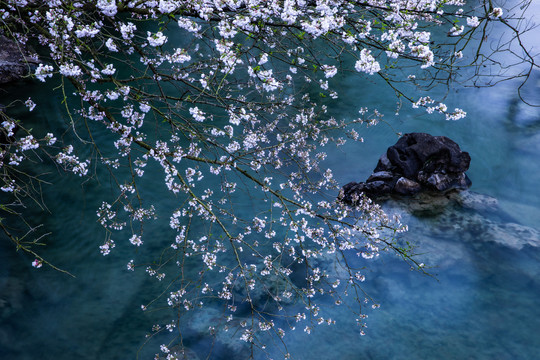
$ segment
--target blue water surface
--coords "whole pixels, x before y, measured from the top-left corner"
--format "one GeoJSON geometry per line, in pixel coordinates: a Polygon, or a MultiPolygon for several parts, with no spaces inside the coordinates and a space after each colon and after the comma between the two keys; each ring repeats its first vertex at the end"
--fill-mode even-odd
{"type": "MultiPolygon", "coordinates": [[[[332,307],[329,315],[338,321],[337,326],[320,325],[308,336],[300,327],[284,337],[289,351],[298,359],[536,359],[540,353],[540,244],[517,247],[488,239],[476,228],[457,222],[455,230],[439,231],[441,215],[419,216],[388,204],[387,211],[401,213],[410,227],[401,240],[414,243],[434,276],[423,275],[389,254],[369,262],[364,289],[382,308],[368,311],[366,335],[361,337],[355,319],[345,307],[332,307]]],[[[106,235],[96,220],[96,211],[104,195],[111,196],[111,179],[106,172],[98,172],[90,181],[63,175],[53,164],[35,164],[35,172],[48,172],[47,178],[54,182],[44,190],[44,202],[49,210],[27,209],[34,223],[41,223],[50,234],[42,251],[44,258],[77,276],[73,278],[48,268],[34,269],[29,265],[33,259],[18,251],[3,236],[0,245],[0,359],[28,360],[115,359],[153,358],[157,345],[167,341],[166,337],[151,339],[145,347],[145,336],[156,322],[168,320],[167,312],[142,312],[140,306],[152,300],[163,288],[142,271],[128,272],[124,264],[130,259],[145,260],[145,254],[160,250],[174,236],[166,218],[148,224],[145,232],[152,235],[145,240],[145,253],[134,251],[132,247],[120,246],[105,258],[98,251],[106,235]]],[[[405,106],[394,116],[396,105],[391,91],[382,83],[370,79],[362,80],[336,77],[341,98],[328,110],[339,118],[353,118],[362,105],[385,113],[385,123],[363,130],[364,143],[329,151],[328,165],[333,168],[340,183],[365,180],[374,168],[380,155],[398,139],[397,132],[426,132],[450,137],[471,155],[472,161],[468,174],[473,183],[471,191],[489,196],[499,201],[497,210],[484,213],[468,209],[456,210],[466,217],[485,219],[485,225],[514,223],[540,232],[540,160],[540,110],[519,104],[516,89],[520,82],[514,81],[483,89],[455,87],[445,99],[449,107],[460,107],[468,112],[467,118],[454,122],[405,106]]],[[[185,318],[184,344],[190,349],[192,358],[247,359],[252,353],[233,332],[212,337],[207,330],[222,313],[217,304],[200,315],[185,318]]],[[[36,113],[18,115],[39,131],[58,130],[69,124],[59,95],[40,84],[24,83],[8,88],[12,96],[31,96],[38,105],[36,113]]],[[[146,196],[166,209],[174,209],[179,200],[166,193],[161,172],[146,180],[146,196]]],[[[540,100],[540,74],[535,71],[524,92],[533,99],[540,100]]],[[[283,358],[280,347],[270,346],[255,353],[256,358],[283,358]]],[[[244,211],[249,212],[251,199],[245,198],[244,211]]]]}

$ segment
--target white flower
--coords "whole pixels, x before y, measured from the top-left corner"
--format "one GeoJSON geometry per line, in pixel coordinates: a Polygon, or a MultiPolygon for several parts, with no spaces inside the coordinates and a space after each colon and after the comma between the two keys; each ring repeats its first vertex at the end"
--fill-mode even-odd
{"type": "Polygon", "coordinates": [[[160,31],[152,35],[152,33],[151,32],[147,32],[147,40],[150,46],[157,47],[162,45],[167,42],[167,37],[160,31]]]}
{"type": "Polygon", "coordinates": [[[198,121],[199,122],[203,122],[205,119],[205,115],[198,107],[194,107],[189,109],[190,114],[193,116],[194,120],[198,121]]]}
{"type": "Polygon", "coordinates": [[[101,73],[105,75],[112,75],[114,74],[116,70],[112,64],[108,64],[105,68],[101,70],[101,73]]]}
{"type": "Polygon", "coordinates": [[[29,150],[36,149],[40,146],[39,145],[37,141],[32,135],[28,135],[28,136],[21,138],[19,141],[20,151],[25,151],[29,150]]]}
{"type": "Polygon", "coordinates": [[[28,108],[30,112],[34,109],[36,105],[31,99],[32,98],[27,98],[29,99],[25,101],[25,104],[27,108],[28,108]]]}
{"type": "Polygon", "coordinates": [[[177,48],[174,53],[175,54],[170,55],[167,55],[167,60],[171,63],[183,63],[187,61],[191,60],[191,56],[183,49],[179,48],[177,48]]]}
{"type": "Polygon", "coordinates": [[[133,271],[134,271],[134,260],[130,260],[127,265],[128,266],[126,266],[128,270],[133,271]]]}
{"type": "Polygon", "coordinates": [[[55,159],[58,164],[64,165],[66,169],[80,176],[86,175],[88,171],[89,160],[83,161],[81,162],[78,157],[74,155],[70,155],[73,150],[73,145],[68,145],[63,151],[56,155],[55,159]]]}
{"type": "Polygon", "coordinates": [[[133,235],[129,240],[133,245],[138,246],[142,245],[143,243],[141,239],[141,236],[135,235],[133,235]]]}
{"type": "Polygon", "coordinates": [[[215,265],[216,267],[216,262],[217,258],[215,254],[211,253],[204,253],[202,256],[204,262],[208,268],[208,269],[212,270],[215,265]]]}
{"type": "Polygon", "coordinates": [[[101,11],[104,15],[112,17],[112,16],[116,15],[117,11],[116,1],[114,0],[98,0],[96,5],[101,11]]]}
{"type": "Polygon", "coordinates": [[[118,92],[107,90],[106,95],[109,99],[114,101],[114,100],[118,99],[120,94],[118,92]]]}
{"type": "Polygon", "coordinates": [[[78,38],[91,37],[91,38],[98,34],[100,30],[99,26],[95,23],[88,25],[80,26],[75,30],[75,34],[78,38]]]}
{"type": "Polygon", "coordinates": [[[82,71],[78,65],[76,65],[69,63],[71,64],[64,64],[60,66],[60,74],[67,77],[76,77],[82,75],[82,71]]]}
{"type": "Polygon", "coordinates": [[[158,8],[159,12],[166,14],[170,13],[174,11],[178,8],[178,4],[174,1],[166,0],[160,0],[158,8]]]}
{"type": "Polygon", "coordinates": [[[46,78],[48,77],[52,77],[53,66],[47,65],[39,64],[35,72],[35,75],[37,79],[43,82],[45,82],[46,78]]]}
{"type": "Polygon", "coordinates": [[[146,103],[143,102],[139,104],[139,106],[140,110],[144,113],[148,113],[146,112],[150,111],[151,107],[146,103]]]}
{"type": "Polygon", "coordinates": [[[127,40],[131,39],[134,35],[134,33],[136,30],[136,26],[132,23],[128,23],[126,24],[121,24],[120,27],[120,31],[122,35],[123,39],[127,40]]]}
{"type": "Polygon", "coordinates": [[[42,264],[42,260],[36,259],[32,262],[32,266],[35,268],[41,268],[43,263],[42,264]]]}
{"type": "Polygon", "coordinates": [[[431,66],[434,65],[434,55],[430,48],[428,46],[424,45],[418,45],[414,46],[411,46],[411,52],[419,58],[423,60],[424,64],[420,67],[422,68],[426,68],[431,66]]]}
{"type": "Polygon", "coordinates": [[[459,26],[456,25],[452,27],[448,34],[450,36],[457,36],[463,33],[464,29],[464,27],[463,25],[459,26]]]}
{"type": "Polygon", "coordinates": [[[478,26],[479,26],[480,22],[476,16],[472,16],[474,17],[467,18],[467,25],[474,28],[478,26]]]}
{"type": "Polygon", "coordinates": [[[446,115],[446,120],[458,120],[466,117],[466,112],[461,109],[457,108],[455,108],[453,113],[447,114],[446,115]]]}
{"type": "Polygon", "coordinates": [[[268,55],[265,53],[263,53],[263,54],[258,62],[258,65],[262,65],[268,62],[268,55]]]}
{"type": "Polygon", "coordinates": [[[16,187],[15,185],[15,181],[13,180],[11,180],[10,183],[6,184],[0,188],[3,192],[11,192],[15,191],[16,187]]]}
{"type": "Polygon", "coordinates": [[[115,244],[113,240],[112,239],[108,239],[104,244],[99,247],[100,249],[101,254],[104,256],[108,255],[110,253],[111,249],[115,247],[115,244]]]}
{"type": "Polygon", "coordinates": [[[114,42],[112,38],[109,38],[106,42],[105,44],[109,51],[114,52],[118,52],[118,49],[114,42]]]}
{"type": "Polygon", "coordinates": [[[501,17],[503,14],[503,10],[500,8],[494,8],[493,11],[488,14],[489,18],[493,19],[497,19],[501,17]]]}
{"type": "Polygon", "coordinates": [[[325,78],[330,78],[334,77],[337,73],[337,68],[334,66],[324,65],[320,67],[323,70],[325,74],[325,78]]]}
{"type": "Polygon", "coordinates": [[[380,71],[380,65],[371,54],[371,50],[363,49],[360,54],[360,59],[355,63],[355,69],[360,72],[365,72],[371,75],[380,71]]]}
{"type": "Polygon", "coordinates": [[[2,122],[1,125],[6,131],[7,129],[7,136],[9,137],[14,135],[13,129],[14,130],[16,126],[15,122],[8,120],[6,120],[2,122]]]}
{"type": "Polygon", "coordinates": [[[230,153],[232,153],[240,149],[241,147],[239,143],[235,141],[233,141],[233,142],[228,145],[227,144],[226,150],[230,153]]]}
{"type": "Polygon", "coordinates": [[[190,32],[191,32],[195,33],[199,31],[201,27],[191,20],[186,18],[179,18],[177,22],[180,28],[182,28],[190,32]]]}
{"type": "Polygon", "coordinates": [[[443,103],[439,103],[440,104],[436,107],[437,108],[435,109],[441,113],[443,113],[447,111],[447,106],[443,103]]]}
{"type": "Polygon", "coordinates": [[[50,146],[54,144],[57,140],[57,138],[51,133],[47,133],[45,137],[46,143],[46,144],[50,146]]]}

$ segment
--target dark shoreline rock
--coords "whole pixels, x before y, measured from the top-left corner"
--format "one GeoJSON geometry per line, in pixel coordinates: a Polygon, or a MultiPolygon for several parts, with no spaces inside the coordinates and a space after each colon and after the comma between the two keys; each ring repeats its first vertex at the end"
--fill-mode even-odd
{"type": "Polygon", "coordinates": [[[29,74],[32,68],[36,66],[38,61],[36,55],[32,55],[26,46],[6,37],[0,33],[0,84],[4,84],[21,80],[21,79],[29,74]]]}
{"type": "Polygon", "coordinates": [[[471,161],[469,154],[461,150],[458,144],[444,136],[434,136],[424,133],[410,133],[404,135],[382,155],[372,175],[364,182],[357,183],[353,182],[346,184],[343,188],[340,197],[344,202],[353,203],[363,194],[371,198],[377,198],[389,195],[411,196],[423,192],[429,192],[443,194],[453,190],[464,190],[469,188],[472,183],[465,173],[468,169],[471,161]]]}

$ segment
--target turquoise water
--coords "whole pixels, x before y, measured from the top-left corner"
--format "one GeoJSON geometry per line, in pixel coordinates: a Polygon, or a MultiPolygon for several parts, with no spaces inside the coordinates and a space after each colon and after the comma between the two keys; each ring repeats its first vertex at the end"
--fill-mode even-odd
{"type": "MultiPolygon", "coordinates": [[[[335,177],[342,183],[367,179],[382,152],[397,140],[396,132],[419,131],[448,136],[470,153],[472,160],[469,176],[473,182],[471,191],[493,197],[498,201],[498,207],[489,211],[459,208],[428,217],[411,214],[396,205],[386,204],[387,211],[401,213],[411,229],[402,238],[417,245],[417,250],[435,278],[410,271],[407,265],[391,256],[384,256],[369,264],[365,289],[382,307],[368,312],[366,336],[360,336],[354,320],[344,307],[332,308],[330,316],[340,321],[338,325],[317,327],[309,337],[300,329],[285,336],[290,352],[298,359],[536,359],[540,351],[540,337],[537,333],[540,323],[540,248],[529,245],[517,248],[490,236],[492,227],[516,224],[540,231],[540,160],[540,110],[517,105],[516,81],[485,89],[460,88],[450,93],[446,101],[450,108],[458,106],[468,111],[468,118],[452,123],[405,106],[397,117],[392,96],[382,84],[337,78],[342,98],[329,110],[341,118],[354,117],[360,106],[378,109],[385,113],[386,122],[367,129],[362,133],[366,143],[351,145],[331,153],[328,162],[335,169],[335,177]],[[446,216],[458,213],[454,228],[441,228],[446,216]]],[[[143,261],[152,250],[159,251],[174,234],[168,227],[168,217],[147,225],[145,232],[152,235],[138,254],[132,247],[118,245],[110,256],[104,257],[98,251],[106,235],[96,221],[96,211],[104,196],[112,196],[108,174],[98,172],[95,178],[84,182],[75,176],[61,176],[54,166],[44,164],[34,166],[34,171],[52,173],[46,177],[54,183],[46,188],[44,201],[50,212],[29,209],[30,217],[51,233],[41,254],[54,264],[73,273],[75,279],[46,268],[37,270],[30,267],[31,258],[14,250],[7,241],[0,242],[0,359],[134,359],[141,347],[140,358],[151,359],[158,345],[168,341],[167,334],[152,340],[144,347],[145,337],[154,323],[168,320],[167,312],[142,312],[139,305],[149,303],[161,289],[160,284],[140,271],[128,272],[123,265],[131,258],[143,261]]],[[[214,338],[206,331],[222,313],[217,306],[184,320],[184,344],[202,360],[211,351],[211,359],[247,359],[251,349],[233,339],[239,334],[223,333],[214,338]]],[[[51,99],[51,92],[38,84],[33,83],[8,89],[11,96],[32,96],[40,112],[20,115],[36,129],[62,129],[67,122],[59,98],[51,99]]],[[[146,179],[147,196],[165,209],[172,209],[178,200],[159,187],[163,176],[146,179]]],[[[540,101],[540,75],[535,73],[527,88],[527,95],[540,101]]],[[[271,344],[265,351],[256,352],[256,358],[283,358],[271,344]]],[[[249,212],[251,199],[240,205],[249,212]]]]}

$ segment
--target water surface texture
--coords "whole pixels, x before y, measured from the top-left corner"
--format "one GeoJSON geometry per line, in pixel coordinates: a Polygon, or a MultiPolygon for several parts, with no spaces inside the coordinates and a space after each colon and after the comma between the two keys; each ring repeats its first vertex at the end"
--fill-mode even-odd
{"type": "MultiPolygon", "coordinates": [[[[384,256],[370,263],[364,288],[382,307],[368,312],[366,336],[361,336],[354,320],[344,307],[333,308],[331,317],[339,321],[339,325],[318,327],[308,336],[300,329],[285,336],[290,352],[298,359],[536,359],[540,353],[540,242],[534,242],[536,232],[540,230],[540,109],[523,106],[517,97],[517,82],[509,82],[493,88],[461,88],[451,91],[446,101],[450,108],[459,106],[468,112],[467,118],[453,123],[406,106],[395,116],[395,101],[383,84],[336,78],[340,85],[341,100],[329,111],[338,118],[354,118],[359,107],[377,108],[385,113],[386,122],[364,130],[365,142],[333,152],[328,159],[340,183],[365,180],[374,168],[380,155],[397,140],[396,132],[426,132],[450,137],[472,156],[469,174],[473,184],[470,191],[498,204],[467,206],[448,204],[437,214],[415,212],[396,204],[386,204],[388,211],[401,213],[410,230],[402,238],[415,244],[422,260],[431,267],[432,278],[410,270],[406,264],[391,256],[384,256]]],[[[0,359],[42,360],[101,359],[134,359],[144,343],[144,337],[160,315],[140,311],[140,305],[150,301],[160,287],[143,272],[128,272],[122,262],[134,255],[121,248],[106,258],[98,252],[105,235],[96,220],[96,211],[104,194],[110,196],[110,180],[104,173],[85,183],[73,176],[59,176],[57,168],[37,165],[36,171],[48,171],[54,183],[46,188],[44,201],[50,212],[29,209],[30,215],[51,233],[42,252],[45,258],[76,275],[75,279],[45,268],[37,270],[30,267],[31,258],[18,252],[4,238],[0,243],[0,359]]],[[[231,339],[235,334],[221,335],[214,341],[206,332],[215,317],[220,316],[220,308],[208,308],[202,317],[186,318],[185,343],[200,359],[205,359],[209,348],[213,346],[212,359],[247,359],[250,353],[249,349],[231,339]]],[[[51,98],[50,89],[31,83],[10,90],[12,95],[32,96],[40,112],[23,115],[39,129],[55,128],[64,122],[60,98],[51,98]]],[[[160,248],[172,235],[166,218],[151,224],[145,231],[154,237],[145,246],[160,248]]],[[[161,174],[157,174],[146,183],[157,183],[145,195],[173,209],[175,199],[167,197],[161,174]]],[[[540,72],[536,72],[524,92],[540,103],[540,72]]],[[[282,354],[270,346],[263,352],[257,353],[256,358],[282,358],[282,354]]],[[[140,359],[152,358],[156,343],[152,342],[140,351],[140,359]]],[[[249,198],[244,207],[249,211],[249,198]]]]}

